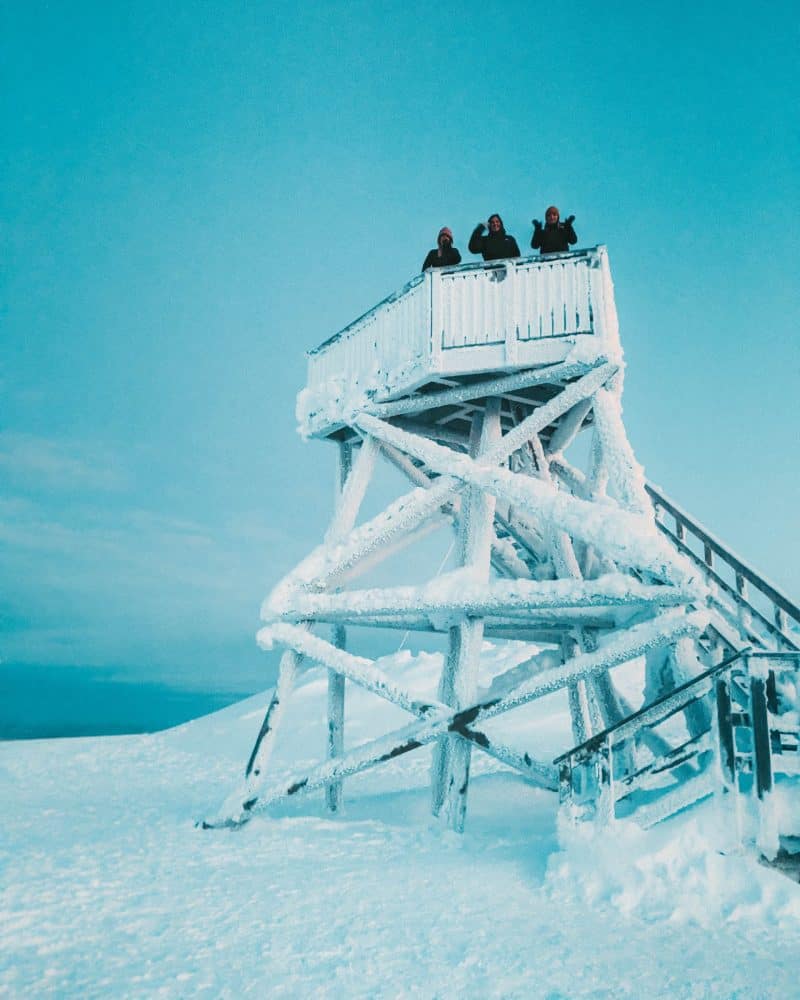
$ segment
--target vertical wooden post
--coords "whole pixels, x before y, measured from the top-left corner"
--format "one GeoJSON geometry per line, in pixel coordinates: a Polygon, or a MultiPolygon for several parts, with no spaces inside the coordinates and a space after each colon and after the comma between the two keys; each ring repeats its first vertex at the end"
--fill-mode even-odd
{"type": "MultiPolygon", "coordinates": [[[[328,675],[328,727],[327,754],[329,759],[343,755],[344,744],[345,677],[329,668],[328,675]]],[[[337,506],[341,501],[346,482],[352,470],[352,445],[340,442],[338,460],[337,506]]],[[[333,814],[341,811],[343,800],[342,781],[338,780],[326,785],[325,796],[327,808],[333,814]]],[[[346,631],[344,626],[336,625],[333,629],[333,643],[340,649],[346,648],[346,631]]]]}
{"type": "MultiPolygon", "coordinates": [[[[451,735],[441,739],[435,748],[432,772],[432,809],[435,816],[441,813],[447,825],[460,833],[464,828],[472,744],[451,735]]],[[[483,638],[483,618],[470,616],[450,630],[448,651],[439,688],[439,700],[458,708],[471,704],[476,698],[480,651],[483,638]]],[[[477,578],[489,580],[495,498],[472,486],[465,494],[459,533],[461,546],[461,564],[473,570],[477,578]]],[[[470,447],[472,458],[489,450],[501,437],[500,400],[497,396],[486,399],[485,412],[477,411],[473,417],[470,447]]]]}

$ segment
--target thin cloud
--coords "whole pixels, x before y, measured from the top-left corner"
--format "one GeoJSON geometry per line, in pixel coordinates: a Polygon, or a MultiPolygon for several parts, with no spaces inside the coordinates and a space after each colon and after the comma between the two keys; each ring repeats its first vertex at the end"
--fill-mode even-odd
{"type": "Polygon", "coordinates": [[[128,477],[115,454],[94,444],[72,441],[66,441],[13,431],[1,431],[0,436],[0,471],[6,480],[16,485],[36,489],[71,491],[79,490],[118,491],[128,486],[128,477]]]}

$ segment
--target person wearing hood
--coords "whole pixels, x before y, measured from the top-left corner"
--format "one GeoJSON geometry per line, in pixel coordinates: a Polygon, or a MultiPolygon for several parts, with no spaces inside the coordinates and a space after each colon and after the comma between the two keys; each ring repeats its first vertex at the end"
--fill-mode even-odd
{"type": "Polygon", "coordinates": [[[479,223],[473,232],[469,242],[469,251],[474,254],[481,253],[485,261],[492,261],[520,256],[519,247],[514,237],[506,233],[501,217],[497,214],[492,214],[488,220],[488,235],[483,235],[487,227],[484,223],[479,223]]]}
{"type": "Polygon", "coordinates": [[[544,228],[539,220],[533,219],[534,232],[531,241],[531,247],[539,250],[541,254],[567,252],[570,245],[574,245],[577,241],[577,237],[573,228],[574,215],[570,215],[564,222],[560,222],[560,214],[557,206],[551,206],[546,209],[544,228]]]}
{"type": "Polygon", "coordinates": [[[448,227],[441,227],[437,237],[437,247],[429,251],[422,266],[422,271],[432,268],[456,265],[461,262],[460,252],[453,245],[453,233],[448,227]]]}

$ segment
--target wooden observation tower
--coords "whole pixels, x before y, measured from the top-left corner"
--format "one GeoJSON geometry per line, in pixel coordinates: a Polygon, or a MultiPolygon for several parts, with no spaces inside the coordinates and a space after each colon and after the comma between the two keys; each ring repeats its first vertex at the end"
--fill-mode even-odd
{"type": "Polygon", "coordinates": [[[637,815],[646,826],[721,789],[737,802],[747,799],[753,840],[778,836],[764,806],[778,774],[793,774],[798,760],[796,738],[775,736],[777,718],[788,709],[786,676],[796,679],[800,610],[643,478],[620,417],[623,368],[612,282],[605,247],[568,253],[426,271],[312,352],[298,411],[304,434],[337,444],[340,490],[326,539],[275,588],[263,605],[260,644],[284,646],[277,683],[242,782],[207,826],[235,826],[282,798],[323,788],[330,812],[342,809],[343,779],[432,743],[431,809],[456,831],[465,825],[472,751],[489,754],[535,785],[556,791],[575,816],[637,815]],[[269,774],[268,761],[298,669],[305,660],[328,668],[328,756],[317,767],[287,775],[269,774]],[[447,646],[436,700],[420,699],[398,684],[380,661],[357,654],[360,626],[445,634],[447,646]],[[573,742],[554,763],[498,741],[485,732],[485,722],[559,689],[567,690],[573,742]],[[358,588],[364,569],[436,529],[455,532],[459,568],[411,587],[358,588]],[[404,728],[345,751],[345,687],[349,680],[398,705],[412,717],[404,728]],[[492,685],[491,697],[479,694],[477,669],[486,637],[527,644],[515,669],[492,685]],[[378,515],[359,522],[359,508],[378,461],[400,469],[409,487],[378,515]],[[643,701],[632,705],[615,682],[615,668],[634,663],[641,667],[643,701]]]}

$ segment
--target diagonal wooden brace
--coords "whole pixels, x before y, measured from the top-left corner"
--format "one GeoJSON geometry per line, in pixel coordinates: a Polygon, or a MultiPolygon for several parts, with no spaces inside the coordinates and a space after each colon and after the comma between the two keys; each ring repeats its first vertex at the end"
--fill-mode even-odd
{"type": "Polygon", "coordinates": [[[579,655],[562,666],[544,671],[503,697],[489,699],[444,717],[428,718],[414,722],[405,728],[363,745],[338,758],[330,760],[308,771],[288,778],[267,792],[257,791],[251,784],[237,790],[225,801],[217,817],[199,823],[203,828],[236,827],[248,822],[257,806],[261,809],[283,798],[322,787],[330,782],[365,771],[427,744],[450,732],[459,735],[487,751],[491,741],[474,728],[483,722],[566,686],[573,681],[607,670],[642,655],[649,650],[673,642],[682,637],[700,635],[708,621],[708,614],[671,612],[621,633],[595,652],[579,655]]]}

